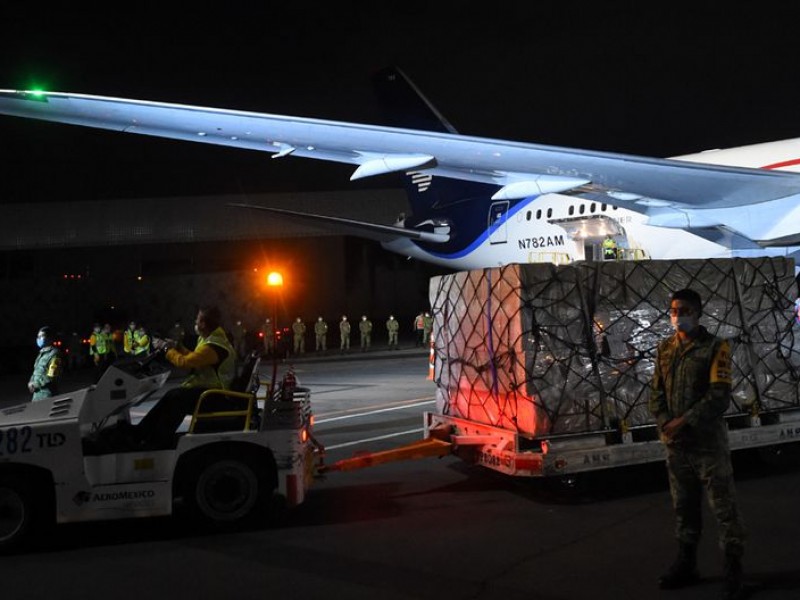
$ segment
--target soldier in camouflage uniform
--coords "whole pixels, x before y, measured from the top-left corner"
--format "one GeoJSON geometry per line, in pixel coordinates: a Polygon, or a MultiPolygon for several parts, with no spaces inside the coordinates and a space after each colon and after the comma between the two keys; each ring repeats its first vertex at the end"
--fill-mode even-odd
{"type": "Polygon", "coordinates": [[[328,325],[320,315],[314,326],[316,344],[315,349],[317,352],[321,351],[325,352],[327,349],[327,339],[328,325]]]}
{"type": "Polygon", "coordinates": [[[731,392],[731,361],[729,343],[712,335],[698,322],[703,309],[700,296],[692,290],[685,289],[673,293],[670,309],[671,320],[676,333],[659,344],[649,406],[651,412],[656,419],[667,454],[667,467],[676,520],[676,536],[680,551],[675,562],[659,580],[661,589],[673,589],[693,584],[698,580],[696,565],[696,548],[701,532],[701,503],[703,486],[718,524],[720,544],[725,556],[724,598],[739,598],[743,593],[741,558],[743,553],[745,530],[737,507],[726,425],[723,416],[729,405],[731,392]]]}
{"type": "Polygon", "coordinates": [[[386,322],[386,327],[388,334],[388,344],[389,348],[398,349],[398,341],[399,323],[392,314],[386,322]]]}
{"type": "Polygon", "coordinates": [[[34,368],[27,387],[32,394],[32,401],[38,401],[58,394],[58,382],[62,369],[62,362],[59,350],[51,343],[53,342],[49,327],[44,326],[38,331],[36,342],[40,349],[34,364],[34,368]]]}

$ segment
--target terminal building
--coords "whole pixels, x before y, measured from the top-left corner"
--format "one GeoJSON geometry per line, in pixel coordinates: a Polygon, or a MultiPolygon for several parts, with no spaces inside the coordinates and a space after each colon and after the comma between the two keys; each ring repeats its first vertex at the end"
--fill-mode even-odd
{"type": "MultiPolygon", "coordinates": [[[[344,313],[353,321],[367,314],[376,326],[376,340],[380,339],[382,323],[393,313],[410,334],[413,316],[427,306],[427,281],[442,270],[383,250],[377,242],[339,235],[335,232],[264,212],[232,207],[230,203],[245,203],[353,218],[384,224],[392,223],[400,213],[408,211],[404,192],[395,188],[322,192],[254,194],[62,202],[5,203],[0,206],[2,272],[0,301],[7,322],[6,349],[30,346],[39,326],[48,324],[63,332],[89,333],[93,322],[108,322],[121,329],[130,319],[144,322],[152,332],[165,331],[178,319],[190,330],[199,305],[216,304],[222,311],[227,324],[239,320],[253,332],[272,311],[277,311],[280,325],[289,325],[298,315],[310,325],[322,315],[333,329],[344,313]],[[284,287],[276,292],[267,288],[265,280],[270,269],[282,271],[284,287]]],[[[30,357],[23,352],[22,361],[27,369],[30,357]]]]}

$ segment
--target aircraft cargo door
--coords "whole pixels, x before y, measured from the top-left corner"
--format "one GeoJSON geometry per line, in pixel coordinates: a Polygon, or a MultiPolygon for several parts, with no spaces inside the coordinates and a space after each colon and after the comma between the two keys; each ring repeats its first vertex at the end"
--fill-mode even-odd
{"type": "Polygon", "coordinates": [[[490,244],[498,244],[507,242],[507,215],[509,208],[509,201],[501,201],[499,202],[494,202],[490,207],[488,218],[489,240],[490,244]]]}

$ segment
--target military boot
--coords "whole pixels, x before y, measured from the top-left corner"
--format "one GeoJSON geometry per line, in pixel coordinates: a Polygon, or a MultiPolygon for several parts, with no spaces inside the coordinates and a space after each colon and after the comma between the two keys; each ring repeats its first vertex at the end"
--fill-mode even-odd
{"type": "Polygon", "coordinates": [[[678,556],[674,562],[664,574],[659,578],[658,583],[659,588],[664,589],[676,589],[692,585],[698,581],[699,577],[696,566],[696,546],[692,544],[681,543],[679,546],[678,556]]]}
{"type": "Polygon", "coordinates": [[[736,554],[726,553],[724,564],[723,600],[737,600],[745,597],[745,588],[742,577],[743,570],[740,555],[736,554]]]}

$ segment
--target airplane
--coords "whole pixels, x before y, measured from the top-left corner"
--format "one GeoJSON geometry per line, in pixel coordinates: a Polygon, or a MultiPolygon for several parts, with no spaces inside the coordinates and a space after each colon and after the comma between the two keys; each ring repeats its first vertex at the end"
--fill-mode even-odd
{"type": "Polygon", "coordinates": [[[398,172],[404,178],[412,212],[387,225],[245,204],[234,206],[312,221],[348,234],[378,240],[386,249],[419,260],[459,270],[535,262],[563,263],[604,259],[603,241],[612,240],[615,259],[670,259],[727,257],[800,256],[800,138],[662,159],[459,135],[399,69],[391,68],[378,73],[379,89],[411,126],[383,126],[59,92],[0,90],[0,114],[268,152],[273,158],[300,157],[355,165],[351,180],[398,172]]]}

